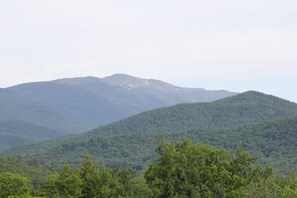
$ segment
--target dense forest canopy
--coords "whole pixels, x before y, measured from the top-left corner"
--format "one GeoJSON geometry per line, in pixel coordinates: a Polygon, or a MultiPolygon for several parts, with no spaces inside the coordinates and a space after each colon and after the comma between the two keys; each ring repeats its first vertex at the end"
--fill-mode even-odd
{"type": "MultiPolygon", "coordinates": [[[[1,158],[0,175],[0,198],[15,197],[44,197],[51,198],[66,197],[70,198],[121,197],[173,197],[204,197],[216,197],[227,198],[244,197],[248,198],[257,197],[297,197],[297,177],[293,175],[285,177],[276,177],[271,168],[265,167],[255,166],[255,158],[251,157],[245,150],[239,149],[233,154],[224,149],[218,149],[206,145],[198,144],[193,144],[188,140],[174,144],[161,139],[161,143],[156,150],[158,154],[157,160],[151,164],[147,170],[141,175],[136,175],[134,170],[125,168],[117,169],[112,169],[99,166],[91,156],[85,156],[83,161],[79,168],[71,168],[68,163],[65,163],[63,169],[57,172],[47,171],[46,178],[40,179],[36,179],[41,175],[30,176],[26,175],[26,171],[20,174],[17,169],[7,170],[3,169],[3,163],[10,163],[11,159],[7,159],[1,158]],[[32,180],[39,181],[33,185],[32,180]]],[[[40,169],[36,167],[31,169],[40,169]]],[[[24,167],[28,165],[20,165],[24,167]]]]}

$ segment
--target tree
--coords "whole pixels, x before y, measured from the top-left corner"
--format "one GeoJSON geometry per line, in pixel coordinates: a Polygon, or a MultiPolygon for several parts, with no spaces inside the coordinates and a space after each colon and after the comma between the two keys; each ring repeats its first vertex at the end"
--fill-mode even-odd
{"type": "Polygon", "coordinates": [[[165,143],[159,146],[157,151],[160,155],[156,163],[152,164],[145,173],[145,178],[148,184],[154,193],[154,197],[223,197],[240,197],[243,195],[242,188],[261,177],[269,177],[269,171],[265,171],[259,168],[251,168],[254,161],[245,151],[241,150],[234,156],[224,149],[216,149],[209,146],[197,144],[193,144],[188,140],[177,144],[165,143]]]}
{"type": "Polygon", "coordinates": [[[91,156],[89,155],[85,157],[83,162],[79,170],[79,174],[82,181],[83,182],[82,187],[82,198],[110,197],[138,197],[149,191],[146,185],[143,181],[134,180],[135,175],[135,171],[127,168],[120,169],[116,169],[100,168],[91,156]]]}
{"type": "Polygon", "coordinates": [[[45,186],[44,190],[47,197],[52,198],[61,198],[59,197],[68,198],[76,198],[80,197],[82,193],[82,189],[81,188],[82,182],[78,175],[75,171],[71,170],[68,164],[65,164],[63,170],[58,174],[53,174],[48,177],[45,186]]]}
{"type": "Polygon", "coordinates": [[[0,174],[0,197],[2,198],[6,198],[12,196],[30,197],[30,195],[33,189],[32,187],[32,183],[31,179],[28,178],[18,174],[8,172],[0,174]]]}
{"type": "Polygon", "coordinates": [[[276,182],[274,178],[270,178],[268,179],[261,179],[257,182],[248,184],[244,190],[243,188],[244,194],[243,192],[244,196],[242,197],[253,198],[257,197],[266,198],[289,198],[288,196],[282,196],[284,195],[288,195],[292,193],[289,191],[284,192],[284,191],[276,182]]]}
{"type": "Polygon", "coordinates": [[[82,197],[85,198],[94,198],[99,197],[100,191],[100,185],[99,168],[98,166],[92,157],[88,155],[88,156],[85,157],[83,162],[81,166],[79,171],[79,175],[83,183],[82,186],[82,197]]]}

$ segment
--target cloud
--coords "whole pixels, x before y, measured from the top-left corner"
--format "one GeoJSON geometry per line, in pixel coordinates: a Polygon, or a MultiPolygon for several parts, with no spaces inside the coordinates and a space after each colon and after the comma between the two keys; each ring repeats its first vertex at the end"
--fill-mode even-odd
{"type": "Polygon", "coordinates": [[[120,72],[147,78],[158,78],[173,83],[188,84],[192,83],[192,87],[203,83],[206,87],[208,78],[210,84],[225,85],[225,89],[232,88],[234,84],[242,85],[242,89],[247,89],[246,83],[240,83],[239,79],[257,79],[258,84],[264,84],[259,79],[284,78],[297,79],[297,69],[296,65],[297,43],[296,13],[297,1],[289,0],[252,0],[248,1],[222,0],[199,1],[189,0],[140,1],[132,0],[123,1],[115,0],[104,1],[88,0],[84,1],[76,0],[51,1],[29,0],[1,0],[0,5],[0,67],[1,87],[27,81],[46,80],[64,77],[93,75],[100,77],[120,72]]]}

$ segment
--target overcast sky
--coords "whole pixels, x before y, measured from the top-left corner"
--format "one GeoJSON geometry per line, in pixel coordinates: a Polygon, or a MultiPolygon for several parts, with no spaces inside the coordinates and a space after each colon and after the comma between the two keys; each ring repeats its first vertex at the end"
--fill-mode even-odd
{"type": "Polygon", "coordinates": [[[240,92],[251,90],[257,90],[297,102],[297,0],[291,0],[162,0],[4,0],[0,0],[0,87],[5,87],[25,82],[50,80],[68,77],[91,76],[102,77],[116,73],[125,73],[143,78],[158,79],[180,86],[213,89],[223,89],[240,92]]]}

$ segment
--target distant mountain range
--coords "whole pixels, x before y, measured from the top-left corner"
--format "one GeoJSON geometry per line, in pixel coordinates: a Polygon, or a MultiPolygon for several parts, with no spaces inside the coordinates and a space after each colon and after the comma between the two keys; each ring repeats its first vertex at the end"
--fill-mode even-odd
{"type": "Polygon", "coordinates": [[[18,154],[31,158],[38,158],[43,163],[58,164],[67,161],[77,165],[85,154],[89,154],[94,155],[99,162],[108,166],[115,167],[132,167],[141,171],[156,158],[154,151],[159,141],[162,141],[160,134],[165,134],[165,138],[176,141],[181,140],[187,137],[196,142],[200,142],[226,148],[230,150],[234,150],[238,147],[243,147],[258,157],[260,157],[260,162],[267,164],[271,164],[276,167],[281,168],[287,167],[297,160],[295,154],[297,138],[297,104],[269,95],[253,91],[249,91],[235,96],[208,103],[181,104],[145,112],[105,126],[100,127],[84,134],[68,136],[32,145],[16,147],[8,152],[15,155],[18,154]]]}
{"type": "Polygon", "coordinates": [[[236,93],[221,90],[219,91],[210,91],[198,88],[185,88],[174,86],[158,80],[151,80],[143,79],[123,74],[116,74],[105,78],[87,77],[63,79],[45,82],[38,82],[22,84],[0,90],[0,148],[6,149],[18,144],[33,141],[46,139],[72,133],[78,133],[128,117],[145,111],[177,104],[181,103],[208,102],[235,95],[236,93]]]}

